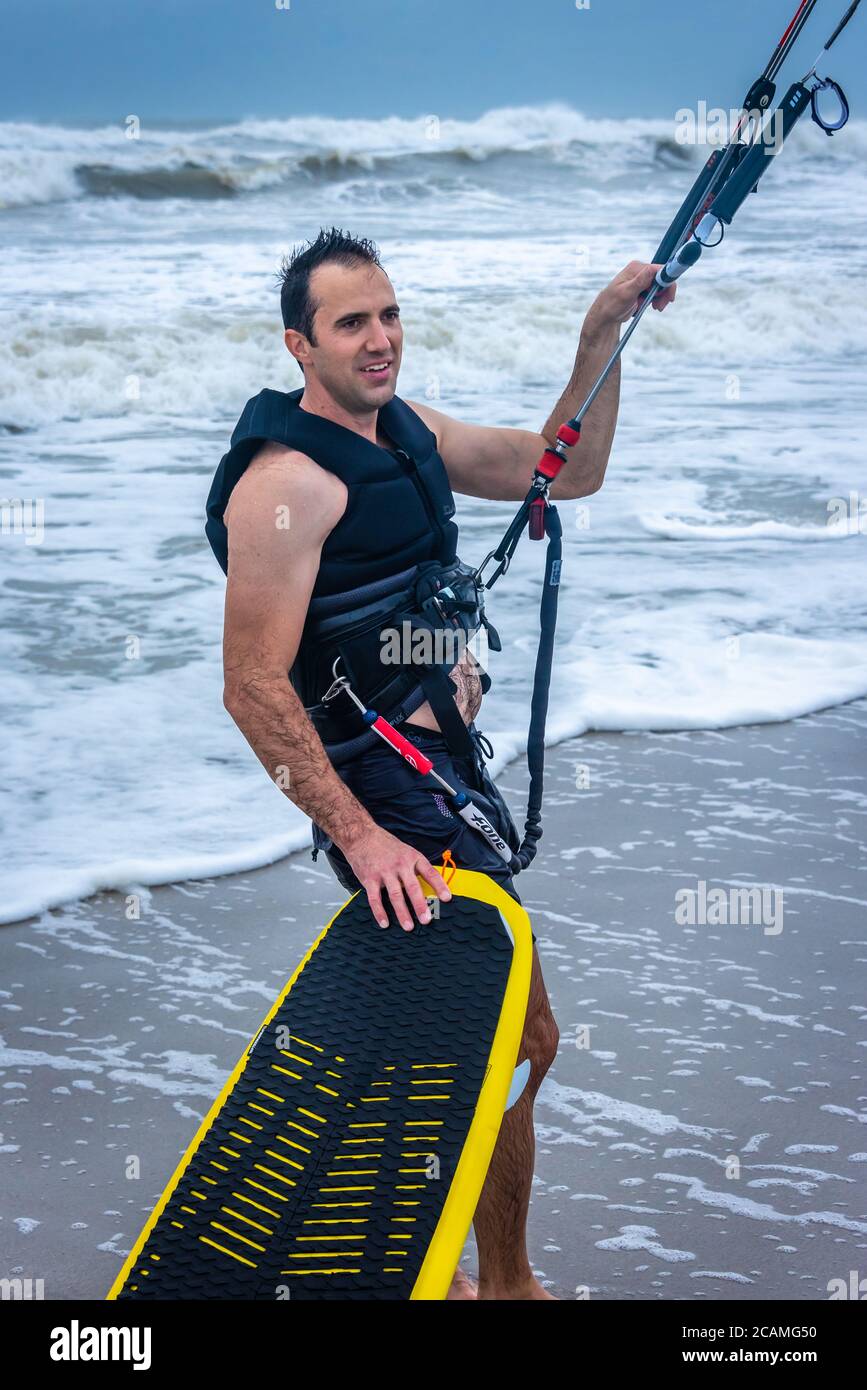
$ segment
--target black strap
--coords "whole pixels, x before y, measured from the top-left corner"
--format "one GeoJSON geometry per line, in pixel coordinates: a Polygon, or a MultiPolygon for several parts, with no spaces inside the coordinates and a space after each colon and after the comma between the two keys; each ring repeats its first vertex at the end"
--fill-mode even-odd
{"type": "Polygon", "coordinates": [[[419,679],[425,695],[430,704],[451,753],[456,756],[468,758],[475,764],[476,749],[455,701],[455,686],[441,667],[418,666],[419,679]]]}
{"type": "Polygon", "coordinates": [[[522,869],[526,868],[535,857],[541,834],[541,810],[544,782],[545,734],[553,658],[562,558],[562,527],[556,506],[547,502],[544,511],[545,530],[548,537],[544,581],[540,606],[540,637],[535,666],[527,752],[530,781],[524,837],[516,856],[522,869]]]}

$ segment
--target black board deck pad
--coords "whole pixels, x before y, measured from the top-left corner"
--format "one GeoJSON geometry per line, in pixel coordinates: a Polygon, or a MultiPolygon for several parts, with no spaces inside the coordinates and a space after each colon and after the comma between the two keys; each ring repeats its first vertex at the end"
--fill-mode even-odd
{"type": "Polygon", "coordinates": [[[486,876],[458,870],[450,903],[441,903],[433,920],[404,933],[392,916],[388,930],[376,926],[364,894],[355,895],[333,918],[295,973],[209,1112],[108,1297],[120,1299],[213,1300],[403,1299],[444,1296],[463,1243],[495,1140],[517,1054],[529,980],[529,923],[523,909],[486,876]]]}

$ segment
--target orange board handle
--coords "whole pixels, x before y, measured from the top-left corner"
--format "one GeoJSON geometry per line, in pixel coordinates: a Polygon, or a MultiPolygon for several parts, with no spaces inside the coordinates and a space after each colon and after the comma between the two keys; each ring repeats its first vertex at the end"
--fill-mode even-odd
{"type": "Polygon", "coordinates": [[[443,860],[438,869],[447,885],[456,872],[457,866],[454,860],[450,849],[445,849],[443,855],[443,860]]]}

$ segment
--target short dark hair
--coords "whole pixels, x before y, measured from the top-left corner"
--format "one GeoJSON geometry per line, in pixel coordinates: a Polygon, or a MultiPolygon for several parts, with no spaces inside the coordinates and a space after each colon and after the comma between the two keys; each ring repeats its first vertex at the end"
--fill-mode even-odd
{"type": "Polygon", "coordinates": [[[310,295],[310,275],[319,265],[329,262],[350,266],[365,262],[382,268],[377,247],[370,239],[354,237],[332,226],[329,230],[321,230],[316,239],[294,249],[291,256],[283,258],[279,275],[281,290],[281,307],[284,329],[292,328],[300,332],[314,345],[313,322],[317,306],[310,295]]]}

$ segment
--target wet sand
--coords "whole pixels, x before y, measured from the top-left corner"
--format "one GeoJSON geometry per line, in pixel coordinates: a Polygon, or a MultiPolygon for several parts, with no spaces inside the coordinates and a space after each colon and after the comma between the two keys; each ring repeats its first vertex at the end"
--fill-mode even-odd
{"type": "MultiPolygon", "coordinates": [[[[538,861],[520,880],[561,1034],[560,1051],[537,1101],[537,1162],[528,1245],[538,1276],[560,1296],[620,1300],[825,1300],[829,1281],[864,1268],[867,1233],[867,700],[790,722],[698,733],[590,735],[549,750],[545,829],[538,861]],[[731,889],[767,886],[759,920],[680,923],[677,894],[702,882],[711,908],[744,911],[731,889]]],[[[262,871],[143,891],[140,920],[126,920],[124,898],[111,892],[0,932],[0,1276],[43,1279],[46,1299],[102,1298],[211,1101],[299,958],[344,896],[323,858],[314,866],[307,850],[262,871]],[[125,1177],[131,1154],[141,1159],[141,1178],[125,1177]]],[[[519,820],[526,796],[526,771],[516,762],[498,780],[519,820]]],[[[462,1263],[476,1270],[472,1238],[462,1263]]]]}

